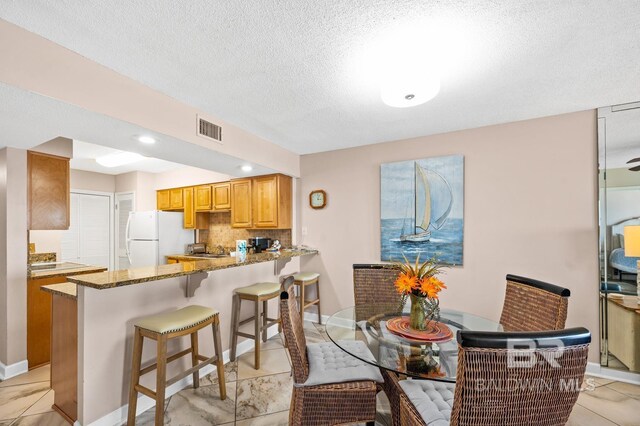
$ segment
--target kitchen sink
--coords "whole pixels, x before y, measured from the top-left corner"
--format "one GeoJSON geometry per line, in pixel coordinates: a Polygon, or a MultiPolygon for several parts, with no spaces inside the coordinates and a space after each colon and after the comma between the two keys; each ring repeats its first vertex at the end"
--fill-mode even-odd
{"type": "Polygon", "coordinates": [[[225,258],[230,256],[226,254],[218,254],[200,253],[195,253],[187,256],[193,257],[212,258],[225,258]]]}

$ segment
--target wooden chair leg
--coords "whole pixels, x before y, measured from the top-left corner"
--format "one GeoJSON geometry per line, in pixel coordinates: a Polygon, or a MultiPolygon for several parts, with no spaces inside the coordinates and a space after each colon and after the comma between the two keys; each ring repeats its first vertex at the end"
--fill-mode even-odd
{"type": "Polygon", "coordinates": [[[216,363],[217,373],[219,385],[220,395],[221,400],[226,400],[226,384],[224,372],[224,367],[222,355],[222,350],[221,346],[220,337],[219,321],[214,321],[212,324],[213,333],[214,347],[215,354],[217,358],[216,363]]]}
{"type": "Polygon", "coordinates": [[[166,380],[167,340],[166,335],[158,335],[157,346],[157,366],[156,391],[155,426],[162,426],[164,422],[165,393],[166,389],[166,380]]]}
{"type": "Polygon", "coordinates": [[[257,299],[255,302],[254,334],[255,345],[254,352],[254,367],[256,370],[260,369],[260,360],[261,340],[260,336],[261,332],[261,311],[260,303],[257,299]]]}
{"type": "Polygon", "coordinates": [[[320,293],[319,280],[316,280],[317,300],[318,300],[317,304],[318,318],[318,322],[321,326],[322,322],[320,300],[320,293]]]}
{"type": "Polygon", "coordinates": [[[263,342],[266,342],[268,337],[267,333],[268,315],[268,300],[265,300],[261,303],[263,304],[262,309],[263,307],[262,318],[262,338],[263,342]]]}
{"type": "Polygon", "coordinates": [[[234,362],[236,358],[236,354],[237,342],[238,338],[237,333],[239,329],[239,321],[241,305],[241,301],[240,297],[234,293],[232,301],[232,328],[230,348],[230,360],[234,362]]]}
{"type": "MultiPolygon", "coordinates": [[[[198,343],[198,335],[197,331],[190,334],[191,344],[191,351],[192,367],[197,366],[199,362],[198,357],[199,352],[198,343]]],[[[196,389],[199,387],[199,370],[196,370],[193,374],[193,388],[196,389]]]]}
{"type": "Polygon", "coordinates": [[[300,282],[299,288],[300,290],[300,307],[299,305],[301,319],[304,323],[305,300],[305,286],[303,282],[300,282]]]}
{"type": "Polygon", "coordinates": [[[143,345],[143,338],[138,327],[135,327],[134,341],[132,357],[132,366],[130,384],[128,411],[128,417],[127,424],[131,425],[135,425],[137,402],[137,392],[135,388],[139,383],[141,365],[141,361],[143,345]]]}

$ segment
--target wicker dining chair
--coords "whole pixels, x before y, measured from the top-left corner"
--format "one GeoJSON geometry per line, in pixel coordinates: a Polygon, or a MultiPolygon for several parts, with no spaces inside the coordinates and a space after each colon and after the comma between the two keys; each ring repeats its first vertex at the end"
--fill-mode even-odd
{"type": "Polygon", "coordinates": [[[394,283],[400,271],[394,264],[353,264],[354,295],[356,316],[356,321],[366,320],[379,313],[375,310],[377,306],[391,305],[398,306],[402,298],[395,288],[394,283]]]}
{"type": "MultiPolygon", "coordinates": [[[[373,368],[378,376],[377,380],[361,380],[315,385],[309,385],[310,369],[307,354],[307,346],[302,322],[293,291],[291,286],[286,291],[282,291],[280,303],[282,326],[286,344],[291,358],[294,382],[289,418],[289,424],[298,426],[331,425],[347,423],[366,422],[368,426],[374,424],[376,413],[376,402],[377,382],[383,382],[378,369],[362,362],[365,368],[373,368]]],[[[338,350],[338,355],[350,357],[331,342],[324,342],[338,350]]]]}
{"type": "Polygon", "coordinates": [[[508,274],[506,278],[506,294],[500,321],[505,331],[530,331],[559,330],[564,328],[567,315],[568,299],[570,295],[570,290],[559,286],[532,279],[508,274]]]}
{"type": "MultiPolygon", "coordinates": [[[[378,314],[389,309],[398,307],[401,301],[401,296],[396,290],[394,284],[400,271],[396,265],[390,264],[353,264],[354,297],[356,322],[365,321],[378,314]]],[[[396,385],[398,378],[396,373],[382,369],[380,370],[385,382],[379,386],[387,396],[391,408],[392,424],[396,426],[400,426],[399,395],[396,385]]]]}
{"type": "Polygon", "coordinates": [[[535,332],[483,332],[461,331],[457,335],[459,351],[457,377],[454,392],[444,384],[425,380],[406,380],[398,382],[401,388],[400,416],[402,426],[427,425],[468,425],[553,426],[566,424],[577,399],[584,376],[591,337],[586,328],[573,328],[557,331],[535,332]]]}

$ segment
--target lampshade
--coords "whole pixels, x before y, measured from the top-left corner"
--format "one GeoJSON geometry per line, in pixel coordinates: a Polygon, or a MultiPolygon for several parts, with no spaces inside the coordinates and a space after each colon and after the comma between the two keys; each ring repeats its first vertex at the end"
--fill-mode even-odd
{"type": "Polygon", "coordinates": [[[640,225],[635,225],[631,226],[624,226],[624,241],[625,257],[640,257],[640,225]]]}

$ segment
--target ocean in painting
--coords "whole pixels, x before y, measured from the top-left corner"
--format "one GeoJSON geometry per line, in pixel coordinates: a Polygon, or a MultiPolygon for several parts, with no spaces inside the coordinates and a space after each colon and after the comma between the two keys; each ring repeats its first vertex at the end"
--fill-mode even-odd
{"type": "Polygon", "coordinates": [[[381,260],[386,261],[403,261],[403,253],[409,261],[414,261],[418,253],[422,261],[432,258],[434,256],[442,263],[453,265],[462,265],[463,257],[463,243],[462,239],[463,231],[463,219],[448,219],[441,229],[432,231],[430,240],[427,242],[401,242],[399,236],[402,231],[404,219],[383,219],[381,222],[381,245],[383,255],[381,260]]]}

